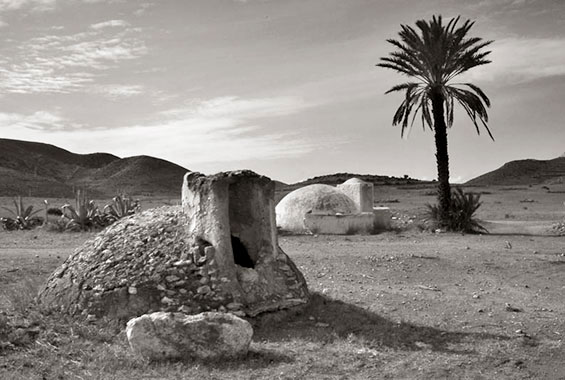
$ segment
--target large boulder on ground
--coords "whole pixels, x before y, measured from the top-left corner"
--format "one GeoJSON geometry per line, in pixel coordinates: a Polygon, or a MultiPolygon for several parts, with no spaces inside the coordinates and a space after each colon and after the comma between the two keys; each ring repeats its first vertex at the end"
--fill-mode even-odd
{"type": "Polygon", "coordinates": [[[253,335],[253,330],[250,323],[231,314],[212,312],[208,312],[195,315],[188,315],[181,313],[156,312],[132,319],[127,324],[126,333],[130,346],[135,353],[149,360],[186,360],[190,359],[211,360],[240,358],[246,355],[253,335]]]}
{"type": "Polygon", "coordinates": [[[303,276],[291,260],[279,247],[275,223],[274,200],[274,182],[247,170],[207,176],[197,173],[188,173],[184,178],[182,207],[165,207],[148,210],[116,222],[79,248],[51,275],[39,295],[39,302],[46,308],[52,308],[69,314],[123,320],[156,311],[181,312],[192,315],[205,311],[227,311],[240,315],[254,316],[264,311],[270,311],[307,303],[308,290],[303,276]]]}

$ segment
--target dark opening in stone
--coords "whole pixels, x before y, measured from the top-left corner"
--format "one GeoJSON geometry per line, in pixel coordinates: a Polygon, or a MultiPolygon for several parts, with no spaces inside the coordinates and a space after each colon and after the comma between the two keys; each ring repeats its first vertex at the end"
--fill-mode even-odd
{"type": "Polygon", "coordinates": [[[231,242],[234,259],[235,264],[248,268],[254,268],[255,264],[251,258],[245,246],[238,237],[231,235],[231,242]]]}

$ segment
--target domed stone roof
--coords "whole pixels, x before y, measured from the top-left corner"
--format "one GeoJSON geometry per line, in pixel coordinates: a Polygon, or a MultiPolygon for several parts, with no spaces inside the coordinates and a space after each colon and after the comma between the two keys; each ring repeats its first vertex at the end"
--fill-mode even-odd
{"type": "Polygon", "coordinates": [[[249,171],[238,171],[206,176],[199,173],[188,173],[184,178],[182,207],[164,207],[148,210],[120,220],[99,233],[76,250],[49,278],[39,295],[39,301],[46,309],[54,309],[73,315],[104,317],[115,320],[124,320],[154,311],[180,312],[192,314],[213,310],[232,312],[237,315],[253,316],[265,311],[276,310],[306,303],[309,297],[305,279],[294,264],[278,245],[274,216],[274,183],[269,179],[249,171]]]}
{"type": "Polygon", "coordinates": [[[353,200],[336,188],[328,185],[320,184],[312,184],[298,189],[286,195],[275,208],[276,212],[276,216],[277,226],[283,230],[293,232],[302,233],[309,232],[304,225],[304,218],[306,213],[325,214],[353,214],[357,213],[357,208],[353,200]]]}

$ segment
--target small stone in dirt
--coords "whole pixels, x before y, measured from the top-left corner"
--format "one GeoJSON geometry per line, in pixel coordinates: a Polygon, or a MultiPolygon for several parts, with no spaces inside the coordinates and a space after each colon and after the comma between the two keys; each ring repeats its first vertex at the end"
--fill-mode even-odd
{"type": "Polygon", "coordinates": [[[508,303],[506,303],[505,306],[505,310],[511,312],[522,312],[523,310],[517,307],[515,307],[511,305],[508,303]]]}
{"type": "Polygon", "coordinates": [[[551,309],[547,309],[549,308],[541,307],[543,308],[535,309],[535,311],[548,312],[553,312],[553,310],[551,309]]]}
{"type": "Polygon", "coordinates": [[[523,366],[524,362],[521,360],[516,360],[514,363],[515,366],[519,367],[523,366]]]}
{"type": "Polygon", "coordinates": [[[480,295],[478,294],[473,294],[472,298],[473,297],[475,299],[479,299],[480,297],[480,295]]]}
{"type": "Polygon", "coordinates": [[[418,341],[417,341],[413,344],[416,346],[421,349],[431,349],[432,347],[433,346],[424,342],[418,341]]]}

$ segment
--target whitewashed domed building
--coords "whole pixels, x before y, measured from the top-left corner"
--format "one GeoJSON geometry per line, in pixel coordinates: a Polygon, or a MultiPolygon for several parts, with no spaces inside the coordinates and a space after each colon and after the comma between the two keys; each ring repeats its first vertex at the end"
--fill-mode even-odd
{"type": "Polygon", "coordinates": [[[320,184],[314,184],[300,188],[286,195],[276,207],[276,227],[286,232],[299,233],[346,234],[366,234],[390,228],[390,210],[386,208],[373,208],[373,185],[356,178],[353,178],[336,187],[320,184]]]}

